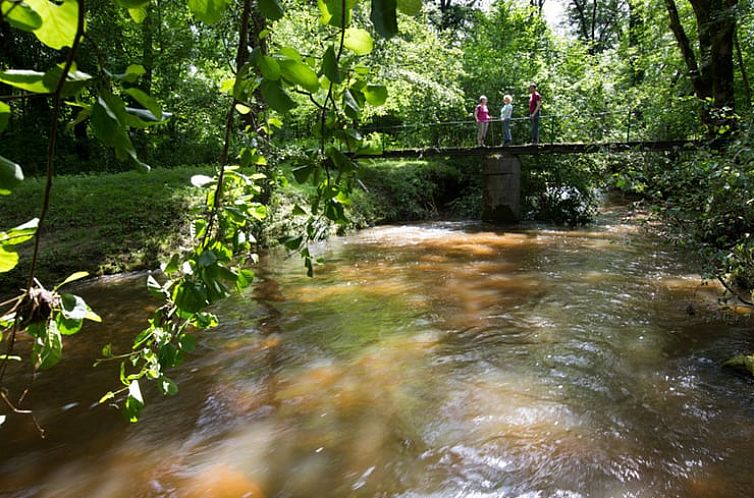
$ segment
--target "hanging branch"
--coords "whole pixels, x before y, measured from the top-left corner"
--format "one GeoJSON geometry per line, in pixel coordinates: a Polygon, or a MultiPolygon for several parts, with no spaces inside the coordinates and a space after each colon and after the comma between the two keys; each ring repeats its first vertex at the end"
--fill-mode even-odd
{"type": "MultiPolygon", "coordinates": [[[[66,81],[84,34],[85,5],[83,0],[77,0],[78,8],[77,26],[72,45],[68,53],[60,78],[52,95],[53,99],[53,106],[47,152],[46,181],[42,206],[36,231],[34,237],[34,247],[26,290],[23,299],[16,304],[16,308],[30,295],[32,288],[41,286],[35,277],[36,265],[38,261],[41,234],[49,207],[54,173],[54,164],[56,144],[60,112],[62,101],[61,95],[66,81]]],[[[0,386],[6,372],[9,359],[13,351],[17,334],[22,321],[27,317],[17,315],[8,337],[8,346],[0,368],[0,386]]]]}
{"type": "Polygon", "coordinates": [[[53,107],[47,153],[47,175],[42,208],[34,241],[34,250],[31,263],[27,288],[32,286],[39,254],[39,244],[43,227],[49,207],[54,171],[54,161],[60,111],[62,102],[61,95],[66,81],[82,39],[84,35],[84,29],[85,9],[84,0],[77,0],[78,6],[78,12],[77,27],[73,42],[66,59],[61,76],[53,93],[53,107]]]}
{"type": "MultiPolygon", "coordinates": [[[[234,96],[228,110],[226,117],[224,143],[220,158],[220,167],[217,184],[214,195],[214,202],[208,220],[208,224],[202,240],[202,247],[204,247],[221,208],[225,168],[228,162],[235,107],[240,101],[234,96]]],[[[239,35],[239,41],[236,58],[236,78],[240,77],[241,70],[248,58],[248,27],[251,15],[251,0],[244,0],[240,22],[239,35]]]]}

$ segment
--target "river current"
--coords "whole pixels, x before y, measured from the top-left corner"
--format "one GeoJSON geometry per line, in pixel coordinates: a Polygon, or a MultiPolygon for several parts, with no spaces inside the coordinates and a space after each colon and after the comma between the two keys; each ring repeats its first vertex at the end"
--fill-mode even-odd
{"type": "Polygon", "coordinates": [[[0,430],[0,497],[374,497],[415,498],[750,497],[754,491],[754,383],[720,366],[731,355],[754,349],[752,322],[745,316],[716,308],[717,288],[704,285],[681,253],[641,229],[624,208],[605,209],[596,225],[578,231],[535,226],[510,230],[459,222],[379,227],[334,240],[315,249],[322,260],[313,279],[307,278],[300,259],[275,253],[262,259],[256,285],[217,306],[222,326],[200,336],[198,348],[175,373],[179,394],[166,400],[146,386],[147,405],[140,423],[130,426],[114,408],[95,405],[101,394],[118,385],[116,366],[91,367],[104,343],[123,352],[154,304],[145,294],[145,275],[105,278],[77,289],[106,320],[67,340],[63,363],[36,378],[28,399],[47,435],[43,440],[27,417],[12,416],[0,430]]]}

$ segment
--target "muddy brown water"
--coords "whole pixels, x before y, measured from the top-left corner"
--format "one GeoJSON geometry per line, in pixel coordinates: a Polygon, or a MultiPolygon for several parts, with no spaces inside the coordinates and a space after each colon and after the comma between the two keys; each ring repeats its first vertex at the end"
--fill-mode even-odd
{"type": "Polygon", "coordinates": [[[48,434],[43,440],[26,417],[11,417],[0,430],[0,497],[367,497],[426,498],[549,497],[749,497],[754,490],[754,383],[719,367],[724,358],[754,348],[751,320],[714,308],[718,289],[701,284],[679,252],[643,232],[623,208],[606,209],[597,225],[580,231],[535,227],[504,231],[464,222],[373,228],[316,248],[323,260],[315,279],[306,278],[300,260],[280,254],[265,258],[257,285],[217,307],[223,325],[201,336],[197,351],[175,373],[179,395],[165,400],[150,387],[144,389],[148,404],[141,422],[130,426],[114,409],[96,405],[96,399],[118,383],[114,366],[90,368],[101,346],[111,341],[123,351],[154,303],[144,294],[145,275],[107,278],[79,289],[106,321],[66,341],[64,361],[51,372],[38,376],[28,400],[48,434]]]}

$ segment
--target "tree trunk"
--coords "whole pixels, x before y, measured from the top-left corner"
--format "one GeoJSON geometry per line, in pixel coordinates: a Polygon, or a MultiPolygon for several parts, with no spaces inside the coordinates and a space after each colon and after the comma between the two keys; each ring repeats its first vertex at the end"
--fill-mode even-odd
{"type": "Polygon", "coordinates": [[[702,119],[710,128],[710,132],[714,133],[722,126],[733,127],[733,121],[729,115],[735,107],[733,48],[736,25],[736,8],[737,0],[690,0],[696,18],[699,42],[699,64],[681,22],[674,0],[665,0],[670,20],[671,27],[681,50],[697,97],[703,100],[711,99],[713,103],[712,109],[706,109],[703,113],[702,119]]]}
{"type": "Polygon", "coordinates": [[[154,36],[154,29],[153,10],[150,2],[146,8],[147,15],[142,23],[142,33],[143,37],[142,50],[142,64],[146,72],[142,77],[142,82],[141,87],[147,94],[151,94],[151,90],[153,78],[154,58],[153,42],[154,36]]]}

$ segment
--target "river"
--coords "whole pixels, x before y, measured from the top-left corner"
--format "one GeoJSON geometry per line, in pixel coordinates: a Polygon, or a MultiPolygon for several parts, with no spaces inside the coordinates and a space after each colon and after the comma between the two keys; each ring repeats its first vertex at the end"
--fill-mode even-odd
{"type": "Polygon", "coordinates": [[[116,366],[90,367],[100,348],[110,341],[122,352],[154,304],[146,295],[143,275],[105,278],[78,289],[106,321],[66,340],[64,362],[37,377],[28,399],[47,435],[43,440],[28,417],[12,416],[0,430],[0,497],[382,497],[411,498],[750,497],[754,491],[754,383],[720,367],[730,355],[754,349],[751,320],[715,307],[717,289],[703,285],[681,253],[640,229],[624,208],[605,208],[597,224],[581,231],[532,226],[509,231],[471,223],[437,223],[373,228],[316,248],[323,261],[314,280],[306,277],[300,259],[279,254],[263,258],[256,285],[216,307],[223,325],[201,336],[196,352],[175,372],[179,394],[164,400],[152,387],[144,388],[148,403],[140,423],[130,426],[114,408],[95,405],[101,394],[118,385],[116,366]]]}

